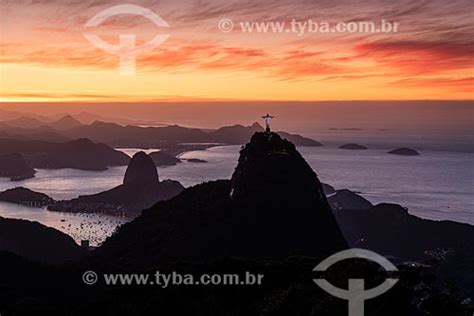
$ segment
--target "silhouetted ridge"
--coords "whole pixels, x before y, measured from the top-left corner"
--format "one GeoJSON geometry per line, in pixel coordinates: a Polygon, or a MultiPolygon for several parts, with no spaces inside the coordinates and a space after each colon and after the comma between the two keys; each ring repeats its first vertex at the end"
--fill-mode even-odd
{"type": "Polygon", "coordinates": [[[31,260],[46,263],[51,263],[56,264],[71,260],[77,259],[86,253],[77,245],[71,237],[55,229],[48,227],[36,222],[16,219],[9,219],[0,217],[0,252],[7,251],[20,255],[31,260]]]}
{"type": "Polygon", "coordinates": [[[143,185],[155,183],[159,183],[159,178],[157,170],[155,165],[152,159],[148,155],[143,152],[139,152],[134,155],[129,164],[124,177],[123,184],[125,185],[134,184],[139,184],[143,185]]]}
{"type": "Polygon", "coordinates": [[[168,261],[180,260],[207,261],[230,256],[257,259],[280,259],[295,255],[309,256],[322,259],[347,247],[346,243],[326,200],[321,184],[316,175],[298,152],[293,144],[274,133],[266,133],[256,132],[250,142],[242,149],[238,165],[231,180],[223,180],[208,182],[186,189],[179,195],[172,199],[158,203],[132,222],[122,226],[116,234],[107,240],[99,252],[103,261],[129,268],[151,268],[168,261]],[[234,191],[231,197],[231,185],[234,191]]]}

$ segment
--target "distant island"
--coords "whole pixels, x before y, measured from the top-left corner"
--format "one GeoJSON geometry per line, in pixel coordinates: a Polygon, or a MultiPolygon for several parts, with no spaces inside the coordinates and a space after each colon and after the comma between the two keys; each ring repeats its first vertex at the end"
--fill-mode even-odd
{"type": "Polygon", "coordinates": [[[420,155],[420,153],[414,149],[409,148],[405,147],[401,147],[403,148],[399,148],[389,151],[388,153],[390,154],[406,156],[416,156],[420,155]]]}
{"type": "Polygon", "coordinates": [[[56,202],[50,197],[45,194],[33,191],[29,189],[22,187],[16,187],[18,188],[9,189],[0,193],[0,201],[18,204],[35,207],[42,207],[47,206],[56,202]]]}
{"type": "MultiPolygon", "coordinates": [[[[157,167],[174,166],[181,163],[185,161],[193,163],[207,163],[207,161],[205,160],[194,158],[180,158],[176,157],[168,153],[171,151],[167,149],[160,151],[150,153],[149,155],[152,159],[157,167]]],[[[178,147],[184,151],[189,150],[193,150],[193,146],[188,148],[184,145],[178,147]]],[[[206,146],[202,145],[202,148],[200,145],[199,150],[206,149],[213,145],[206,146]]],[[[179,154],[181,150],[177,150],[178,154],[179,154]]]]}
{"type": "Polygon", "coordinates": [[[350,143],[342,145],[338,148],[342,149],[351,150],[364,150],[368,149],[368,148],[362,145],[353,143],[350,143]]]}
{"type": "Polygon", "coordinates": [[[153,161],[157,167],[168,166],[173,166],[178,164],[181,163],[181,160],[163,151],[156,151],[158,152],[153,152],[149,154],[150,158],[152,158],[153,161]]]}
{"type": "Polygon", "coordinates": [[[195,163],[207,163],[208,161],[196,158],[189,158],[187,159],[181,159],[186,161],[188,162],[195,163]]]}
{"type": "Polygon", "coordinates": [[[328,128],[328,130],[337,131],[337,130],[348,131],[360,131],[364,130],[361,128],[351,127],[345,128],[331,127],[333,128],[328,128]]]}

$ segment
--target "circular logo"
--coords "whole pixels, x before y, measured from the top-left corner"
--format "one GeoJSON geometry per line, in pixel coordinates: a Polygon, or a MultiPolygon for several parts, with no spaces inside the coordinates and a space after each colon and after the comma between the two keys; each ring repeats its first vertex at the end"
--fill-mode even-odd
{"type": "Polygon", "coordinates": [[[88,285],[92,285],[96,283],[98,280],[98,274],[93,271],[87,271],[82,275],[82,279],[84,283],[88,285]]]}
{"type": "Polygon", "coordinates": [[[233,21],[227,18],[223,18],[225,19],[221,19],[218,24],[218,27],[221,32],[227,33],[232,31],[234,27],[233,21]]]}

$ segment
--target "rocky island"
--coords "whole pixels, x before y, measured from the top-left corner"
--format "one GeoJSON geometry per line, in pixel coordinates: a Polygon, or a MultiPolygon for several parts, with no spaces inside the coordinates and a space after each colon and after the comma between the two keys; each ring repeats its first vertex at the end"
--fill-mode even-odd
{"type": "Polygon", "coordinates": [[[207,163],[208,161],[200,159],[194,158],[191,158],[187,159],[182,159],[185,160],[188,162],[195,163],[207,163]]]}
{"type": "Polygon", "coordinates": [[[42,207],[47,206],[56,202],[52,198],[45,194],[33,191],[29,189],[21,187],[16,187],[18,188],[9,189],[0,193],[0,201],[19,204],[34,207],[42,207]]]}
{"type": "Polygon", "coordinates": [[[359,144],[353,143],[350,143],[342,145],[338,148],[342,149],[351,150],[364,150],[368,149],[367,147],[359,144]]]}
{"type": "Polygon", "coordinates": [[[181,160],[165,152],[161,151],[157,151],[149,154],[153,161],[157,167],[168,166],[173,166],[178,164],[181,163],[181,160]]]}
{"type": "Polygon", "coordinates": [[[390,151],[388,152],[389,154],[407,156],[416,156],[420,155],[420,153],[414,149],[405,147],[401,147],[403,148],[398,148],[390,151]]]}

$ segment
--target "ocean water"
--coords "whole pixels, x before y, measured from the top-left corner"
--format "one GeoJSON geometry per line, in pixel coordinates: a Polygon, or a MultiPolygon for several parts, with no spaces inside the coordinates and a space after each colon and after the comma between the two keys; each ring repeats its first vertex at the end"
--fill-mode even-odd
{"type": "MultiPolygon", "coordinates": [[[[425,218],[440,220],[451,220],[474,224],[474,154],[467,152],[455,152],[435,150],[421,150],[421,156],[399,156],[387,154],[384,146],[361,151],[342,150],[337,148],[337,144],[328,144],[323,147],[299,147],[298,149],[322,181],[331,185],[338,189],[346,188],[358,192],[375,204],[383,202],[397,203],[407,207],[410,213],[425,218]]],[[[47,194],[56,199],[69,199],[82,195],[100,192],[120,185],[127,167],[115,167],[102,172],[84,171],[70,169],[52,170],[39,170],[35,178],[19,182],[11,182],[4,178],[0,178],[0,191],[17,186],[22,186],[47,194]]],[[[93,244],[99,244],[127,219],[95,214],[93,215],[57,213],[38,208],[32,208],[0,202],[0,216],[25,219],[40,222],[69,234],[78,241],[82,239],[90,239],[93,244]]],[[[196,163],[184,162],[175,166],[158,168],[160,179],[170,179],[177,180],[187,187],[207,181],[230,178],[237,163],[240,146],[220,146],[201,151],[194,151],[183,154],[181,158],[196,158],[208,161],[208,163],[196,163]]],[[[127,154],[132,155],[140,149],[123,149],[127,154]]]]}
{"type": "Polygon", "coordinates": [[[52,212],[48,211],[44,208],[33,208],[15,204],[0,202],[0,216],[8,218],[26,219],[26,220],[39,222],[47,226],[52,227],[69,235],[79,244],[81,240],[89,240],[92,246],[96,246],[100,244],[120,226],[128,221],[128,219],[118,217],[99,214],[77,214],[52,212]]]}
{"type": "MultiPolygon", "coordinates": [[[[410,213],[425,218],[437,220],[451,220],[474,224],[474,154],[468,153],[437,151],[421,151],[421,156],[400,156],[387,154],[385,149],[372,149],[359,151],[343,150],[336,147],[323,146],[325,147],[300,147],[299,151],[317,174],[321,181],[329,184],[338,189],[346,188],[359,193],[375,204],[385,202],[396,203],[407,207],[410,213]]],[[[186,185],[198,184],[197,178],[211,180],[230,177],[237,163],[239,146],[226,146],[212,148],[206,151],[191,152],[183,155],[183,158],[197,158],[207,160],[211,163],[198,165],[189,163],[182,166],[162,169],[160,173],[163,177],[177,179],[186,185]]]]}

